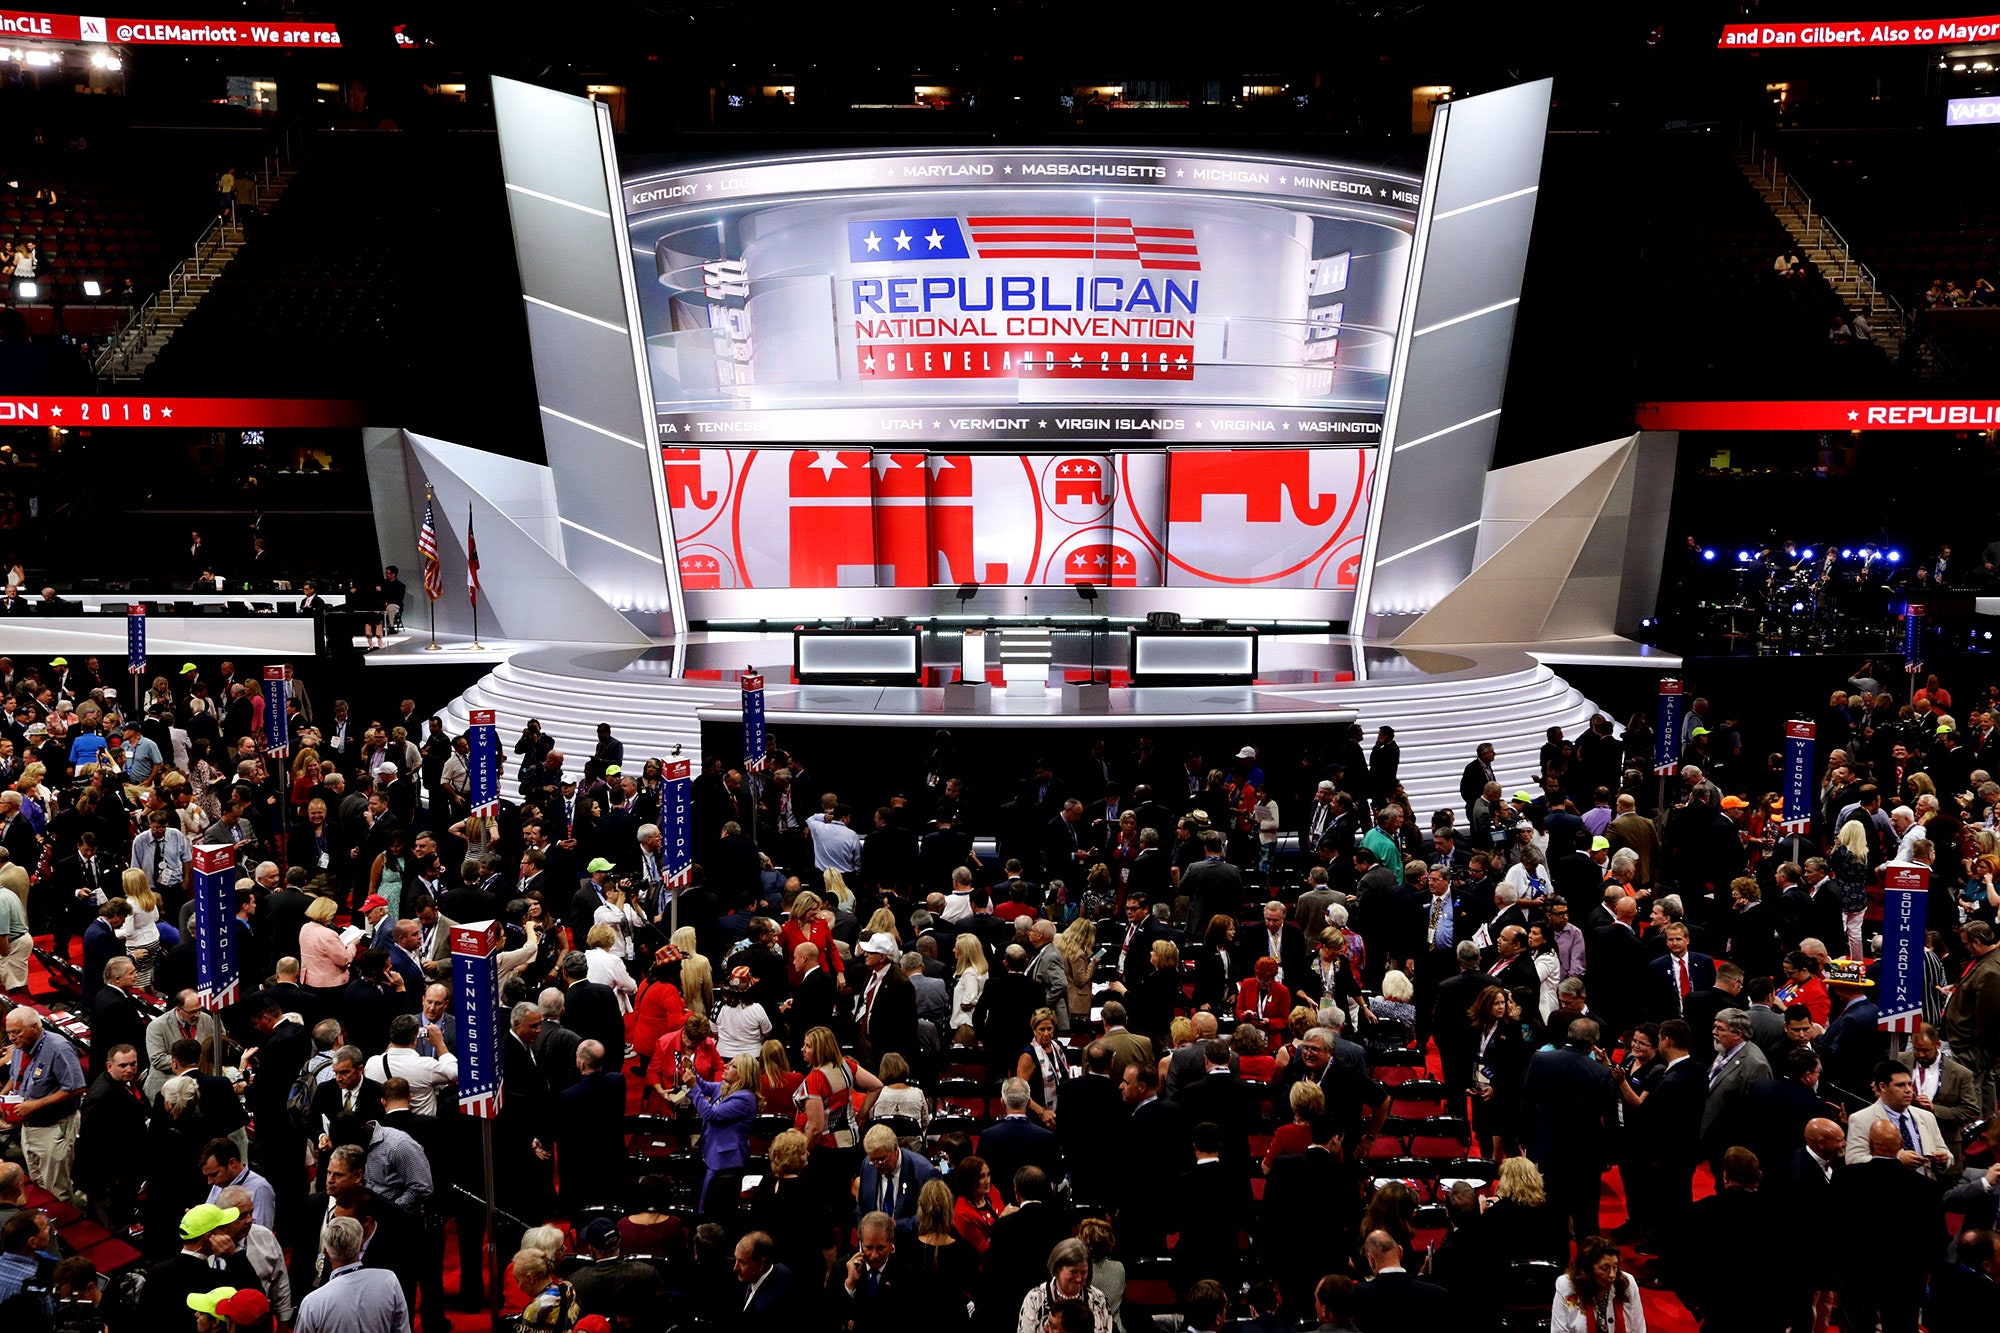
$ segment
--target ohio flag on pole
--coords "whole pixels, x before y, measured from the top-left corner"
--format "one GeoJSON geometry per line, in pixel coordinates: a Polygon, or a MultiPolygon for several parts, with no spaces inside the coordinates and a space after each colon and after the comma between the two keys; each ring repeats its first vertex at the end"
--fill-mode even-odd
{"type": "Polygon", "coordinates": [[[433,502],[427,497],[425,514],[418,540],[418,550],[424,561],[423,582],[429,600],[435,601],[441,596],[443,588],[434,521],[433,502]]]}
{"type": "Polygon", "coordinates": [[[476,605],[480,587],[479,562],[473,530],[472,510],[468,505],[468,519],[466,545],[467,551],[468,592],[470,602],[476,605]]]}

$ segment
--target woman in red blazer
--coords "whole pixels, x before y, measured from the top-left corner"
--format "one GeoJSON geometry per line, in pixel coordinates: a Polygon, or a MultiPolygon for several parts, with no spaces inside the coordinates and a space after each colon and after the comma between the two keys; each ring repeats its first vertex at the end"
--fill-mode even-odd
{"type": "Polygon", "coordinates": [[[1246,978],[1239,985],[1236,1003],[1236,1015],[1239,1021],[1253,1023],[1282,1040],[1286,1032],[1291,1006],[1291,992],[1276,979],[1281,966],[1276,958],[1264,957],[1257,960],[1252,977],[1246,978]]]}
{"type": "Polygon", "coordinates": [[[780,934],[791,982],[796,985],[801,978],[793,961],[798,945],[807,942],[815,944],[819,951],[820,963],[838,981],[844,969],[843,961],[834,946],[831,931],[832,911],[823,908],[821,898],[809,891],[802,891],[795,898],[788,918],[781,928],[780,934]]]}

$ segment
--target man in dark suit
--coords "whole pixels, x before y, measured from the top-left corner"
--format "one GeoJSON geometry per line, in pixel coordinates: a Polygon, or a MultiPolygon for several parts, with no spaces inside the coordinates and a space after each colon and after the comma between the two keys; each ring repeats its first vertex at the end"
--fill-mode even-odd
{"type": "Polygon", "coordinates": [[[1140,833],[1140,851],[1130,864],[1126,885],[1127,895],[1137,893],[1149,900],[1166,897],[1171,887],[1171,857],[1159,846],[1160,830],[1151,826],[1142,826],[1140,833]]]}
{"type": "Polygon", "coordinates": [[[1473,1081],[1474,1041],[1467,1016],[1476,997],[1489,983],[1480,965],[1479,947],[1469,939],[1461,939],[1454,948],[1454,960],[1457,971],[1437,984],[1430,1029],[1438,1048],[1445,1083],[1459,1094],[1460,1106],[1473,1081]]]}
{"type": "Polygon", "coordinates": [[[1215,914],[1235,915],[1243,895],[1242,871],[1223,859],[1226,840],[1220,831],[1210,830],[1202,835],[1204,859],[1188,867],[1181,876],[1179,891],[1188,898],[1188,921],[1195,930],[1205,932],[1208,923],[1215,914]]]}
{"type": "Polygon", "coordinates": [[[626,1080],[618,1066],[623,1043],[614,1055],[601,1042],[591,1039],[579,1043],[574,1059],[580,1077],[558,1095],[557,1163],[563,1205],[568,1210],[611,1201],[624,1190],[624,1147],[622,1129],[626,1103],[626,1080]]]}
{"type": "Polygon", "coordinates": [[[1689,1054],[1690,1031],[1685,1020],[1669,1019],[1658,1026],[1658,1053],[1668,1066],[1641,1107],[1627,1109],[1635,1150],[1625,1169],[1630,1218],[1620,1237],[1637,1239],[1642,1247],[1657,1250],[1659,1236],[1675,1234],[1681,1215],[1691,1201],[1693,1172],[1700,1159],[1700,1120],[1707,1093],[1704,1067],[1689,1054]]]}
{"type": "Polygon", "coordinates": [[[1157,1064],[1134,1062],[1125,1067],[1120,1092],[1131,1113],[1116,1170],[1116,1185],[1120,1210],[1121,1244],[1130,1244],[1134,1254],[1157,1254],[1164,1251],[1170,1201],[1169,1183],[1192,1163],[1189,1126],[1180,1107],[1161,1097],[1157,1064]]]}
{"type": "Polygon", "coordinates": [[[1895,1123],[1884,1117],[1869,1126],[1869,1160],[1836,1173],[1828,1189],[1826,1215],[1844,1219],[1894,1219],[1894,1225],[1848,1225],[1835,1228],[1827,1242],[1837,1265],[1839,1302],[1845,1324],[1865,1330],[1879,1323],[1886,1333],[1915,1333],[1928,1275],[1943,1253],[1947,1236],[1941,1195],[1935,1182],[1896,1161],[1904,1145],[1895,1123]]]}
{"type": "MultiPolygon", "coordinates": [[[[1222,1165],[1234,1176],[1247,1177],[1249,1171],[1248,1138],[1258,1122],[1261,1097],[1256,1090],[1244,1084],[1231,1062],[1232,1053],[1229,1042],[1216,1038],[1194,1044],[1202,1049],[1206,1075],[1192,1082],[1180,1093],[1179,1104],[1192,1125],[1211,1124],[1219,1127],[1222,1165]]],[[[1208,1272],[1197,1276],[1216,1276],[1208,1272]]]]}
{"type": "Polygon", "coordinates": [[[1924,1311],[1924,1326],[1932,1333],[1982,1333],[1991,1326],[1996,1299],[2000,1299],[2000,1248],[1991,1229],[1969,1227],[1961,1232],[1957,1240],[1955,1261],[1939,1268],[1932,1277],[1924,1311]]]}
{"type": "Polygon", "coordinates": [[[868,1213],[879,1212],[892,1218],[898,1231],[913,1233],[917,1201],[923,1185],[937,1173],[929,1161],[913,1151],[900,1147],[893,1128],[877,1123],[870,1127],[864,1138],[865,1155],[860,1166],[855,1199],[855,1222],[862,1223],[868,1213]]]}
{"type": "Polygon", "coordinates": [[[1105,1151],[1105,1146],[1120,1142],[1128,1115],[1114,1073],[1114,1052],[1104,1039],[1099,1039],[1086,1048],[1085,1073],[1064,1083],[1056,1131],[1063,1158],[1068,1163],[1073,1199],[1090,1203],[1110,1198],[1113,1172],[1118,1168],[1117,1154],[1105,1151]]]}
{"type": "Polygon", "coordinates": [[[1312,1125],[1312,1142],[1303,1152],[1274,1158],[1267,1176],[1256,1234],[1257,1249],[1269,1255],[1285,1307],[1299,1309],[1309,1304],[1320,1268],[1324,1266],[1323,1234],[1353,1235],[1363,1210],[1358,1173],[1340,1154],[1340,1116],[1322,1115],[1312,1125]],[[1321,1218],[1327,1231],[1298,1227],[1297,1218],[1310,1216],[1321,1218]]]}
{"type": "MultiPolygon", "coordinates": [[[[1171,1053],[1161,1095],[1186,1110],[1183,1100],[1187,1091],[1205,1078],[1208,1067],[1206,1047],[1219,1036],[1219,1025],[1214,1013],[1199,1011],[1191,1019],[1193,1041],[1171,1053]]],[[[1228,1066],[1231,1072],[1239,1072],[1240,1062],[1234,1051],[1229,1051],[1228,1066]]],[[[1220,1042],[1224,1048],[1228,1048],[1228,1042],[1220,1042]]]]}
{"type": "Polygon", "coordinates": [[[130,1044],[143,1051],[146,1045],[146,1030],[151,1020],[136,995],[131,993],[137,986],[136,967],[128,957],[113,957],[105,966],[102,982],[92,1001],[91,1042],[93,1049],[107,1050],[119,1044],[130,1044]]]}
{"type": "Polygon", "coordinates": [[[1577,1239],[1599,1233],[1599,1200],[1602,1173],[1616,1123],[1614,1075],[1595,1050],[1600,1034],[1596,1023],[1581,1018],[1568,1024],[1565,1047],[1532,1056],[1521,1088],[1521,1122],[1526,1128],[1524,1148],[1543,1173],[1550,1205],[1569,1220],[1577,1239]]]}
{"type": "Polygon", "coordinates": [[[343,1115],[356,1116],[361,1120],[379,1120],[383,1113],[380,1084],[364,1076],[365,1053],[355,1046],[340,1046],[332,1052],[332,1077],[318,1084],[312,1102],[312,1113],[319,1133],[323,1136],[334,1119],[343,1115]]]}
{"type": "Polygon", "coordinates": [[[1254,976],[1256,960],[1266,956],[1276,958],[1280,965],[1279,982],[1295,990],[1310,968],[1304,935],[1298,926],[1288,922],[1284,903],[1274,900],[1264,903],[1260,922],[1246,924],[1239,928],[1237,941],[1231,951],[1235,975],[1230,979],[1239,982],[1254,976]]]}
{"type": "Polygon", "coordinates": [[[1692,952],[1689,946],[1689,932],[1685,922],[1675,921],[1667,924],[1662,932],[1667,953],[1649,962],[1648,999],[1647,1010],[1651,1018],[1688,1017],[1689,1002],[1696,992],[1706,991],[1714,984],[1717,965],[1708,954],[1692,952]]]}
{"type": "Polygon", "coordinates": [[[76,1186],[88,1191],[93,1213],[106,1228],[117,1229],[131,1221],[148,1168],[144,1153],[136,1150],[147,1134],[147,1111],[140,1087],[141,1063],[138,1049],[126,1043],[101,1046],[100,1071],[82,1098],[79,1133],[74,1175],[76,1186]]]}
{"type": "Polygon", "coordinates": [[[886,1213],[872,1210],[861,1218],[856,1232],[858,1248],[842,1268],[835,1269],[829,1282],[827,1301],[832,1307],[835,1327],[846,1333],[897,1333],[921,1317],[914,1305],[921,1298],[914,1273],[895,1251],[898,1228],[886,1213]]]}
{"type": "Polygon", "coordinates": [[[1726,1152],[1722,1190],[1689,1206],[1664,1246],[1661,1266],[1670,1286],[1709,1333],[1760,1333],[1785,1327],[1789,1303],[1783,1283],[1765,1278],[1744,1283],[1735,1258],[1743,1237],[1770,1234],[1785,1222],[1774,1209],[1772,1196],[1761,1189],[1762,1172],[1757,1158],[1745,1148],[1733,1147],[1726,1152]]]}
{"type": "Polygon", "coordinates": [[[1388,1232],[1376,1229],[1364,1238],[1363,1253],[1373,1275],[1354,1290],[1355,1325],[1363,1333],[1417,1333],[1461,1327],[1451,1293],[1445,1288],[1416,1277],[1403,1267],[1403,1249],[1388,1232]]]}
{"type": "Polygon", "coordinates": [[[114,896],[98,909],[98,917],[85,929],[83,937],[80,988],[80,1001],[84,1007],[93,1007],[97,991],[102,986],[105,965],[113,958],[126,955],[125,946],[116,933],[126,922],[130,914],[123,898],[114,896]]]}
{"type": "Polygon", "coordinates": [[[775,1244],[771,1236],[764,1231],[751,1231],[738,1240],[733,1252],[733,1272],[740,1286],[734,1311],[734,1326],[741,1333],[786,1333],[795,1325],[798,1302],[796,1281],[790,1269],[776,1261],[775,1244]]]}
{"type": "Polygon", "coordinates": [[[1230,1290],[1235,1285],[1238,1268],[1239,1232],[1248,1221],[1251,1199],[1248,1176],[1222,1159],[1231,1132],[1191,1112],[1194,1117],[1192,1140],[1196,1163],[1176,1179],[1173,1188],[1178,1236],[1173,1253],[1173,1284],[1183,1292],[1202,1279],[1214,1280],[1230,1290]]]}
{"type": "MultiPolygon", "coordinates": [[[[554,1147],[553,1118],[548,1083],[538,1064],[534,1049],[545,1017],[537,1005],[521,1002],[508,1011],[509,1031],[499,1038],[503,1098],[495,1126],[495,1160],[509,1162],[508,1170],[497,1175],[496,1203],[518,1218],[542,1217],[549,1212],[554,1199],[549,1167],[554,1147]]],[[[501,1250],[518,1250],[521,1228],[502,1223],[501,1250]]]]}
{"type": "Polygon", "coordinates": [[[1487,785],[1499,781],[1492,767],[1496,752],[1491,744],[1481,744],[1478,748],[1475,759],[1467,764],[1462,773],[1459,788],[1462,804],[1470,821],[1473,804],[1480,799],[1487,785]]]}
{"type": "Polygon", "coordinates": [[[1056,813],[1044,823],[1041,836],[1043,867],[1048,878],[1062,878],[1078,875],[1096,854],[1098,848],[1090,835],[1084,805],[1074,798],[1066,798],[1056,813]]]}
{"type": "Polygon", "coordinates": [[[1483,957],[1483,974],[1490,984],[1498,985],[1510,992],[1523,987],[1533,989],[1540,986],[1539,977],[1527,949],[1529,931],[1522,925],[1508,925],[1495,930],[1493,937],[1495,942],[1489,957],[1483,957]]]}
{"type": "Polygon", "coordinates": [[[1617,1034],[1639,1021],[1644,1007],[1642,989],[1646,977],[1643,946],[1632,926],[1637,914],[1637,901],[1629,897],[1619,897],[1613,909],[1613,921],[1591,933],[1586,940],[1586,964],[1593,1006],[1617,1034]]]}
{"type": "Polygon", "coordinates": [[[832,1025],[836,1000],[836,984],[831,974],[823,965],[818,947],[810,942],[803,942],[794,950],[793,967],[802,974],[785,1005],[790,1048],[802,1049],[805,1034],[816,1027],[832,1025]]]}
{"type": "Polygon", "coordinates": [[[1045,1179],[1059,1179],[1061,1175],[1061,1148],[1056,1133],[1029,1118],[1029,1089],[1026,1081],[1010,1077],[1002,1083],[1001,1096],[1006,1112],[1002,1118],[981,1131],[979,1138],[980,1155],[988,1162],[995,1183],[1005,1197],[1010,1197],[1016,1173],[1031,1165],[1041,1171],[1045,1179]]]}
{"type": "MultiPolygon", "coordinates": [[[[608,1049],[623,1050],[625,1030],[617,994],[608,984],[588,981],[588,962],[581,953],[571,951],[562,958],[562,968],[567,982],[561,1014],[562,1026],[577,1034],[578,1040],[598,1040],[608,1049]]],[[[566,1087],[567,1080],[559,1078],[557,1069],[545,1068],[544,1076],[553,1088],[566,1087]]],[[[543,1058],[539,1046],[537,1056],[543,1058]]]]}
{"type": "MultiPolygon", "coordinates": [[[[975,1291],[978,1314],[976,1327],[994,1333],[1007,1333],[1015,1328],[1024,1294],[1048,1278],[1048,1258],[1055,1245],[1071,1236],[1067,1209],[1053,1200],[1050,1178],[1038,1167],[1024,1166],[1017,1170],[1010,1185],[1018,1206],[995,1223],[975,1291]]],[[[986,1134],[980,1135],[983,1155],[986,1134]]]]}
{"type": "Polygon", "coordinates": [[[579,1307],[584,1313],[601,1315],[617,1324],[629,1321],[644,1325],[669,1297],[657,1269],[642,1259],[623,1258],[616,1219],[599,1216],[580,1231],[580,1257],[588,1257],[589,1262],[570,1276],[579,1307]]]}
{"type": "Polygon", "coordinates": [[[871,1069],[878,1068],[883,1056],[892,1052],[902,1055],[913,1069],[923,1067],[924,1057],[919,1035],[915,989],[900,967],[900,952],[892,937],[885,933],[869,936],[857,952],[869,974],[856,1001],[856,1027],[860,1057],[871,1069]]]}
{"type": "Polygon", "coordinates": [[[1129,890],[1124,902],[1124,922],[1105,921],[1099,925],[1099,940],[1113,945],[1112,960],[1127,988],[1134,987],[1151,971],[1151,949],[1156,940],[1170,938],[1166,927],[1151,915],[1148,896],[1143,893],[1129,890]]]}

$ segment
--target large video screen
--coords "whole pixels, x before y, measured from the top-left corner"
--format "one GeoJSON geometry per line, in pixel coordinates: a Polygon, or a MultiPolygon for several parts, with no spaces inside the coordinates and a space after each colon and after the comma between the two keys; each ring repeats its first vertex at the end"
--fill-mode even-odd
{"type": "MultiPolygon", "coordinates": [[[[1374,444],[1379,438],[1420,186],[1415,178],[1356,165],[1179,153],[1075,149],[975,150],[800,157],[629,170],[623,192],[662,446],[756,444],[889,446],[998,441],[1056,448],[1134,443],[1247,445],[1374,444]]],[[[1034,552],[984,550],[975,538],[972,560],[1016,566],[1034,552]]],[[[754,488],[790,465],[757,459],[743,479],[754,488]]]]}
{"type": "Polygon", "coordinates": [[[662,450],[683,588],[692,593],[753,588],[905,588],[976,583],[986,586],[1210,587],[1351,590],[1355,587],[1376,451],[1350,448],[1235,448],[1032,454],[913,452],[869,449],[693,446],[662,450]]]}

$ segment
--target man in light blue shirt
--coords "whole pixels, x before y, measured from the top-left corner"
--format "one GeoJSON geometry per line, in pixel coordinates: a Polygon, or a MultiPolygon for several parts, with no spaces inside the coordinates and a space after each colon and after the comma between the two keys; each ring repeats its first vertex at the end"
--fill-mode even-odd
{"type": "Polygon", "coordinates": [[[136,836],[132,845],[130,865],[146,874],[150,886],[156,890],[180,887],[192,853],[188,841],[166,811],[158,810],[148,814],[148,829],[136,836]]]}
{"type": "Polygon", "coordinates": [[[126,754],[125,774],[129,782],[140,785],[147,782],[154,768],[163,762],[163,756],[157,744],[151,739],[144,736],[139,726],[128,724],[123,730],[126,754]]]}
{"type": "Polygon", "coordinates": [[[364,1268],[361,1261],[364,1240],[361,1222],[349,1217],[335,1217],[322,1229],[320,1247],[329,1271],[325,1284],[305,1297],[300,1305],[294,1333],[411,1333],[410,1314],[397,1278],[390,1270],[364,1268]]]}

